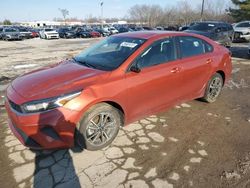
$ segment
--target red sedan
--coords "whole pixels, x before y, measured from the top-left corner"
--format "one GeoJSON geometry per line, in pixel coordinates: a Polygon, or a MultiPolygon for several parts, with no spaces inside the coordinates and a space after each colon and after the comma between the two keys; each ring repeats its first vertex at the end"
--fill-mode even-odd
{"type": "Polygon", "coordinates": [[[205,37],[193,34],[177,32],[168,32],[150,31],[148,32],[133,32],[115,35],[107,38],[76,56],[72,59],[64,61],[59,64],[32,72],[15,79],[7,89],[7,99],[5,104],[9,117],[9,126],[18,139],[25,145],[32,148],[47,148],[45,149],[72,147],[75,139],[80,147],[92,150],[96,150],[107,146],[113,141],[121,127],[146,116],[160,112],[183,102],[199,98],[210,103],[215,101],[219,95],[223,86],[230,77],[232,69],[230,51],[205,37]]]}
{"type": "Polygon", "coordinates": [[[91,29],[88,29],[90,30],[86,30],[90,33],[90,35],[92,38],[101,37],[101,34],[98,32],[91,29]]]}

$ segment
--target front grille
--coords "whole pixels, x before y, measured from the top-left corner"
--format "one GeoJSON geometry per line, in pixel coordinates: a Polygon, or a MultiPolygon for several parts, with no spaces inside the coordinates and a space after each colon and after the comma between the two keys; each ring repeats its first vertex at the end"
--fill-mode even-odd
{"type": "Polygon", "coordinates": [[[16,104],[13,102],[9,100],[9,105],[10,103],[11,108],[20,113],[22,113],[22,111],[21,106],[16,104]]]}

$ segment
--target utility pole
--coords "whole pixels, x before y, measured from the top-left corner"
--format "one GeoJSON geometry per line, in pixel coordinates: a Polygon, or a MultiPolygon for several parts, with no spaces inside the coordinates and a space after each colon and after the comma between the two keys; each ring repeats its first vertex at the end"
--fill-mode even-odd
{"type": "Polygon", "coordinates": [[[205,0],[202,0],[202,4],[201,15],[201,19],[199,20],[203,21],[203,17],[204,9],[204,5],[205,1],[204,3],[205,0]]]}
{"type": "Polygon", "coordinates": [[[101,28],[103,28],[103,4],[104,4],[102,0],[100,4],[101,8],[101,28]]]}

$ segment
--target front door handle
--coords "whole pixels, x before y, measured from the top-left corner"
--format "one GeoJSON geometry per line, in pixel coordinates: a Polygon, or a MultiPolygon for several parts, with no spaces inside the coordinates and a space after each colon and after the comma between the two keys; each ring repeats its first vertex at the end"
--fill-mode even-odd
{"type": "Polygon", "coordinates": [[[206,64],[210,64],[214,61],[213,60],[209,58],[209,59],[206,60],[206,64]]]}
{"type": "Polygon", "coordinates": [[[172,69],[171,72],[172,73],[176,73],[180,72],[181,68],[180,67],[176,67],[172,69]]]}

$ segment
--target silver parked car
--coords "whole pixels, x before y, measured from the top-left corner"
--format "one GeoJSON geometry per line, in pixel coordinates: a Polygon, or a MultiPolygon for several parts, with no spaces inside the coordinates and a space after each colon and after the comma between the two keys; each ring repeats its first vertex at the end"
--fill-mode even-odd
{"type": "Polygon", "coordinates": [[[2,39],[5,40],[21,40],[23,39],[23,35],[20,33],[18,29],[13,28],[9,27],[11,28],[5,27],[7,28],[3,28],[3,31],[1,35],[2,35],[2,39]]]}
{"type": "Polygon", "coordinates": [[[241,21],[243,22],[236,23],[234,26],[234,40],[238,40],[243,39],[249,41],[250,39],[250,21],[241,21]]]}

